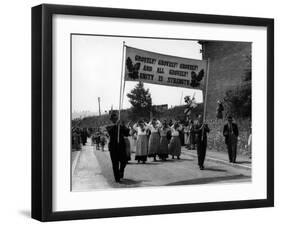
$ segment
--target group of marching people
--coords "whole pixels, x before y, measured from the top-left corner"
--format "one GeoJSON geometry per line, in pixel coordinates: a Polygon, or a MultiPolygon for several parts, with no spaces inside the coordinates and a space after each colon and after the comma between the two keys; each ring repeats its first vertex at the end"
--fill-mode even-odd
{"type": "MultiPolygon", "coordinates": [[[[157,157],[161,160],[165,161],[170,155],[174,158],[180,159],[181,149],[181,142],[179,137],[180,133],[183,129],[181,124],[177,121],[172,124],[170,122],[169,125],[165,119],[162,123],[160,121],[154,118],[148,124],[144,120],[140,120],[133,125],[129,125],[130,123],[126,126],[122,124],[129,129],[128,135],[123,137],[125,145],[126,155],[126,159],[127,161],[131,160],[131,143],[128,136],[132,136],[136,143],[136,148],[135,159],[139,164],[140,162],[145,163],[147,160],[147,158],[153,158],[154,161],[157,161],[157,157]]],[[[92,145],[96,144],[96,149],[97,151],[101,145],[102,152],[104,150],[104,146],[106,142],[105,137],[109,138],[108,133],[102,132],[100,130],[92,135],[92,145]]]]}
{"type": "MultiPolygon", "coordinates": [[[[105,127],[104,131],[99,130],[92,135],[92,146],[95,142],[99,151],[100,144],[103,152],[105,143],[108,141],[108,149],[110,153],[115,181],[120,182],[124,175],[124,170],[129,160],[131,160],[131,143],[129,137],[131,136],[136,139],[136,144],[135,159],[138,163],[142,162],[144,165],[148,158],[153,158],[153,161],[157,161],[157,156],[161,161],[166,161],[170,154],[173,160],[175,158],[180,159],[182,143],[180,138],[180,134],[184,133],[185,138],[184,139],[187,148],[197,149],[198,165],[201,171],[204,169],[204,162],[206,154],[207,142],[207,135],[210,131],[208,124],[205,123],[201,114],[198,114],[194,121],[190,120],[186,124],[182,124],[178,121],[171,122],[167,123],[166,119],[161,122],[155,118],[148,122],[141,120],[134,124],[128,123],[127,127],[119,121],[117,113],[112,113],[110,117],[112,124],[105,127]]],[[[229,162],[236,163],[238,129],[237,124],[233,122],[232,117],[228,115],[227,122],[223,128],[223,133],[227,147],[229,156],[229,162]]],[[[74,148],[81,149],[80,144],[85,145],[88,136],[87,129],[72,128],[72,144],[74,148]]]]}
{"type": "Polygon", "coordinates": [[[174,159],[175,155],[179,160],[181,152],[181,143],[179,137],[179,131],[181,128],[179,122],[175,122],[173,125],[169,126],[165,119],[162,124],[159,120],[154,119],[148,123],[142,120],[140,120],[132,126],[126,126],[119,121],[116,113],[111,113],[110,119],[113,124],[106,126],[107,136],[109,137],[108,148],[111,158],[114,177],[116,182],[120,182],[124,175],[124,170],[127,164],[130,159],[130,154],[131,146],[128,137],[136,135],[136,148],[135,159],[139,162],[145,163],[148,157],[152,157],[155,162],[157,156],[163,160],[167,160],[169,153],[174,159]],[[172,133],[170,141],[168,139],[168,132],[172,133]]]}
{"type": "MultiPolygon", "coordinates": [[[[109,138],[108,149],[110,154],[115,181],[120,182],[124,175],[124,170],[130,158],[130,150],[131,150],[129,138],[127,137],[136,135],[136,147],[135,160],[139,163],[146,163],[148,157],[152,157],[154,161],[157,161],[156,157],[164,161],[171,155],[173,160],[176,156],[180,160],[181,150],[180,132],[182,129],[182,125],[177,121],[171,124],[165,120],[161,123],[158,119],[154,119],[147,123],[142,120],[140,120],[132,126],[126,126],[120,122],[116,113],[111,113],[110,119],[113,124],[106,127],[106,130],[109,138]]],[[[202,116],[203,115],[199,114],[194,127],[194,131],[197,135],[197,144],[196,142],[198,157],[198,165],[201,170],[205,168],[203,166],[206,153],[207,141],[207,133],[210,131],[207,124],[203,123],[202,116]]]]}
{"type": "Polygon", "coordinates": [[[161,123],[159,120],[153,119],[148,123],[140,119],[137,123],[132,126],[131,131],[132,136],[135,133],[137,137],[136,143],[136,147],[135,160],[139,162],[145,163],[147,160],[147,158],[153,158],[154,161],[157,161],[157,155],[159,159],[160,159],[165,161],[170,154],[174,160],[174,156],[180,159],[181,149],[181,142],[179,136],[179,130],[183,129],[177,120],[173,125],[169,126],[166,120],[161,123]],[[171,135],[171,139],[168,141],[168,133],[172,134],[171,135]]]}

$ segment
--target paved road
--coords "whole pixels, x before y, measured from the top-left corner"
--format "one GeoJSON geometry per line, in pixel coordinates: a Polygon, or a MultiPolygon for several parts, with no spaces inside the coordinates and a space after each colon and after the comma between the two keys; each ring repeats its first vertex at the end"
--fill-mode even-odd
{"type": "MultiPolygon", "coordinates": [[[[212,161],[205,161],[205,170],[199,170],[196,157],[183,149],[180,160],[171,160],[154,162],[150,158],[146,164],[139,164],[132,160],[127,166],[125,170],[124,180],[121,184],[115,183],[113,175],[109,153],[107,149],[104,152],[97,150],[88,142],[78,154],[73,155],[73,162],[72,183],[72,191],[87,191],[97,189],[129,187],[156,186],[163,186],[186,185],[195,184],[218,183],[249,182],[251,181],[251,170],[238,167],[234,167],[230,165],[212,161]]],[[[134,159],[134,154],[132,154],[132,159],[134,159]]]]}

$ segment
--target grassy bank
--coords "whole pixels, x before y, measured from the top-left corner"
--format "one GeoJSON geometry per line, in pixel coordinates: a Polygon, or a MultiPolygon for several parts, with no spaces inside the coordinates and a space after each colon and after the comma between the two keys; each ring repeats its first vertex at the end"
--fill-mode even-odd
{"type": "MultiPolygon", "coordinates": [[[[223,127],[226,122],[221,120],[217,122],[216,120],[210,120],[209,119],[208,124],[211,130],[208,136],[208,149],[213,150],[227,152],[226,147],[225,140],[223,134],[223,127]]],[[[248,140],[249,135],[251,130],[251,125],[249,119],[241,119],[236,121],[239,130],[239,134],[237,150],[239,154],[250,156],[251,155],[251,151],[247,148],[248,140]]]]}

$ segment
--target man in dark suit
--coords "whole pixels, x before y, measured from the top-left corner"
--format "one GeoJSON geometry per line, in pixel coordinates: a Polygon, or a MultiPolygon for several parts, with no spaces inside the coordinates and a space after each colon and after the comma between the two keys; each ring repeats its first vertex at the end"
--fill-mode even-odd
{"type": "Polygon", "coordinates": [[[223,132],[224,137],[225,135],[225,142],[227,146],[229,158],[229,162],[234,163],[236,162],[237,150],[237,144],[239,132],[238,133],[238,128],[237,124],[233,123],[233,120],[231,116],[228,116],[227,120],[229,121],[224,125],[223,132]]]}
{"type": "Polygon", "coordinates": [[[112,121],[113,125],[110,125],[106,127],[110,140],[108,146],[112,163],[112,165],[114,176],[116,182],[119,183],[121,178],[123,178],[124,174],[124,170],[126,166],[127,161],[126,154],[126,145],[124,140],[124,136],[128,136],[129,134],[129,129],[124,126],[125,125],[120,125],[117,114],[113,112],[110,117],[111,122],[112,121]],[[119,141],[118,138],[118,129],[119,131],[119,141]]]}
{"type": "Polygon", "coordinates": [[[197,147],[198,163],[200,170],[203,170],[204,168],[204,162],[206,154],[207,142],[207,133],[211,132],[208,126],[208,125],[203,122],[203,119],[201,114],[200,113],[194,123],[194,132],[195,134],[197,147]]]}

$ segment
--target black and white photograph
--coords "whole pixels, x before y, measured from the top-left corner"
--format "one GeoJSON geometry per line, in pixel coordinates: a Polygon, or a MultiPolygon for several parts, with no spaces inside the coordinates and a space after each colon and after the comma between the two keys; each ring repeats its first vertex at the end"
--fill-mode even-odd
{"type": "Polygon", "coordinates": [[[151,215],[218,210],[270,207],[274,205],[274,96],[273,91],[274,79],[274,20],[266,18],[234,16],[116,8],[55,5],[43,4],[32,8],[32,41],[32,92],[32,217],[41,221],[49,221],[151,215]]]}
{"type": "Polygon", "coordinates": [[[191,185],[252,183],[252,42],[183,39],[72,33],[70,37],[71,117],[71,148],[70,191],[75,192],[84,192],[98,190],[171,186],[191,185]]]}
{"type": "Polygon", "coordinates": [[[250,1],[236,0],[168,1],[134,0],[78,1],[74,0],[24,1],[3,1],[1,15],[1,117],[1,187],[0,224],[4,226],[36,226],[46,222],[62,226],[76,225],[83,226],[151,226],[195,225],[220,226],[264,225],[280,221],[281,197],[278,193],[281,189],[281,167],[280,160],[281,134],[281,110],[280,99],[281,69],[280,59],[281,17],[278,1],[268,0],[254,4],[250,1]]]}

